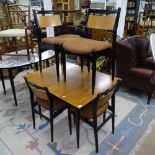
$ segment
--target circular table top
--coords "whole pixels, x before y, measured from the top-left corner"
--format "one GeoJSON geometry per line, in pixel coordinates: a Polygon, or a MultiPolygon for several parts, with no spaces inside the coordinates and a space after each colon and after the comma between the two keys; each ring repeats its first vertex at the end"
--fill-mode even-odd
{"type": "MultiPolygon", "coordinates": [[[[36,54],[36,52],[32,54],[31,52],[30,55],[30,59],[28,59],[28,56],[23,55],[27,53],[26,52],[25,50],[19,53],[21,55],[14,56],[16,55],[12,55],[12,57],[10,52],[8,55],[4,56],[2,56],[2,60],[0,60],[0,68],[3,69],[13,68],[25,66],[39,62],[39,57],[37,52],[36,54]]],[[[42,60],[46,60],[54,56],[54,51],[50,50],[46,50],[48,51],[42,52],[42,60]]]]}

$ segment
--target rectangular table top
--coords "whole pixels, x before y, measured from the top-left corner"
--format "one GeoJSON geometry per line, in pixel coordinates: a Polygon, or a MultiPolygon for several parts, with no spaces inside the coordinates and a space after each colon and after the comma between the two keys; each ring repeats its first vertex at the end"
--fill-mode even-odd
{"type": "Polygon", "coordinates": [[[105,74],[97,71],[96,74],[96,84],[95,88],[94,95],[92,95],[92,87],[91,89],[92,83],[91,85],[92,79],[92,74],[88,72],[86,67],[85,66],[82,73],[81,71],[81,67],[77,65],[71,63],[67,63],[66,66],[66,82],[64,82],[63,76],[62,69],[60,69],[60,81],[58,82],[56,74],[56,67],[54,66],[49,67],[42,70],[42,72],[38,71],[29,73],[26,74],[25,77],[32,82],[40,86],[46,86],[48,89],[50,93],[66,102],[71,105],[79,109],[91,102],[96,96],[99,93],[104,91],[110,87],[114,84],[115,84],[118,79],[116,76],[113,82],[112,79],[111,75],[105,74]]]}

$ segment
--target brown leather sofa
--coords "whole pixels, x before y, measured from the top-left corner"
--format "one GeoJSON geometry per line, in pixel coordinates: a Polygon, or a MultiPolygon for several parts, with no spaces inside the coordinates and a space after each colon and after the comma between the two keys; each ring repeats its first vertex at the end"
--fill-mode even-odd
{"type": "Polygon", "coordinates": [[[155,63],[153,59],[149,54],[149,39],[143,37],[137,36],[132,36],[119,41],[117,41],[116,49],[116,66],[117,76],[121,78],[122,78],[122,84],[126,86],[131,87],[136,89],[141,90],[147,93],[148,95],[148,100],[147,102],[149,105],[150,101],[150,100],[154,90],[155,90],[155,63]]]}

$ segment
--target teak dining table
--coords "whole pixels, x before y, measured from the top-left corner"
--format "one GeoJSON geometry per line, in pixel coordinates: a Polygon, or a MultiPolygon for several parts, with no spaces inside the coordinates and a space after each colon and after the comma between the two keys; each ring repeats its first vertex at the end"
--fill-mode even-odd
{"type": "MultiPolygon", "coordinates": [[[[30,81],[37,85],[47,87],[50,93],[64,102],[75,109],[76,109],[76,125],[77,145],[78,149],[79,147],[79,129],[80,115],[80,111],[83,107],[87,105],[92,101],[94,100],[97,94],[104,91],[114,85],[118,79],[116,76],[112,82],[112,76],[110,75],[99,72],[97,72],[96,77],[96,84],[94,93],[92,96],[91,83],[91,73],[88,72],[86,67],[83,70],[83,72],[81,72],[81,67],[77,65],[71,63],[67,63],[66,65],[66,69],[68,73],[67,75],[66,82],[64,81],[62,73],[62,69],[60,69],[60,81],[58,82],[56,74],[55,66],[53,66],[43,69],[42,72],[37,71],[29,73],[28,73],[23,77],[25,77],[30,81]]],[[[115,121],[115,94],[112,98],[111,109],[113,113],[112,120],[114,123],[115,121]]]]}

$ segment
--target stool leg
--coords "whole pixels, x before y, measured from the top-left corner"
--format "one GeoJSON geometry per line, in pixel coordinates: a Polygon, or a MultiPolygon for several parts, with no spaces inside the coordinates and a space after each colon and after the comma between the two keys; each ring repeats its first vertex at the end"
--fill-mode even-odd
{"type": "Polygon", "coordinates": [[[95,85],[96,75],[96,58],[93,57],[92,60],[92,94],[94,94],[95,85]]]}

